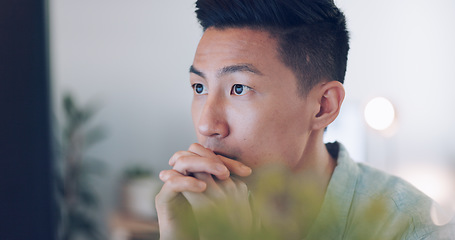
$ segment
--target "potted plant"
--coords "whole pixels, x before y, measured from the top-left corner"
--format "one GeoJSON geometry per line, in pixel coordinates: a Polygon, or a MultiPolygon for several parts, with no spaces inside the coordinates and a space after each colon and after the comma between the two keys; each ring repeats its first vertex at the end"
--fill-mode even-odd
{"type": "Polygon", "coordinates": [[[133,165],[125,169],[123,176],[124,181],[123,194],[124,194],[123,199],[124,199],[123,206],[127,213],[132,215],[132,216],[146,220],[151,220],[156,219],[156,211],[154,202],[155,196],[159,190],[161,183],[158,179],[155,178],[151,169],[140,165],[133,165]]]}
{"type": "Polygon", "coordinates": [[[103,127],[91,125],[91,121],[96,111],[92,105],[84,106],[79,106],[71,94],[65,94],[62,100],[64,120],[60,126],[56,129],[59,136],[56,142],[57,159],[56,164],[57,171],[56,178],[57,196],[59,221],[58,238],[63,240],[82,239],[92,239],[94,240],[105,239],[97,221],[97,211],[99,204],[99,200],[92,184],[95,177],[99,177],[105,171],[105,165],[103,161],[89,156],[86,152],[89,148],[103,139],[105,135],[103,127]]]}

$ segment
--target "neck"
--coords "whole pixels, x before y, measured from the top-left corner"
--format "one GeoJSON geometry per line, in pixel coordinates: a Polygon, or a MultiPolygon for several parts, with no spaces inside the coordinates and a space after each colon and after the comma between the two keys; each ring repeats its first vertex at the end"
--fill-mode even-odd
{"type": "Polygon", "coordinates": [[[311,133],[304,151],[300,160],[294,169],[292,175],[300,184],[296,190],[301,192],[303,197],[299,202],[304,210],[300,219],[299,225],[301,226],[300,232],[300,236],[305,236],[318,216],[331,178],[336,166],[336,161],[329,153],[323,141],[323,131],[311,133]]]}
{"type": "Polygon", "coordinates": [[[319,131],[317,132],[312,132],[308,140],[308,143],[302,156],[295,169],[294,176],[303,183],[301,188],[298,190],[304,192],[305,198],[301,201],[302,205],[306,210],[302,219],[304,219],[302,223],[303,227],[300,233],[302,237],[307,234],[313,223],[316,220],[325,197],[328,186],[336,165],[336,161],[329,153],[323,141],[323,131],[319,131]]]}
{"type": "Polygon", "coordinates": [[[299,161],[295,167],[294,174],[300,176],[311,176],[312,181],[311,182],[318,185],[316,186],[325,194],[330,180],[336,165],[336,160],[331,156],[326,147],[323,141],[323,131],[319,131],[311,133],[308,139],[307,144],[299,161]]]}

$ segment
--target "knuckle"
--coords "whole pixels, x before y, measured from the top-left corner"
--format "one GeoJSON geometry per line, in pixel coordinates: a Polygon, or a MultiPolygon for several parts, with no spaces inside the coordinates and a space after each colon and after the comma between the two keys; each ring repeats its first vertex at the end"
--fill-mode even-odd
{"type": "Polygon", "coordinates": [[[186,168],[183,163],[179,164],[176,164],[173,168],[173,170],[177,172],[182,175],[187,175],[189,174],[186,168]]]}
{"type": "Polygon", "coordinates": [[[239,187],[242,193],[247,194],[248,194],[249,191],[247,185],[243,183],[240,187],[239,187]]]}
{"type": "Polygon", "coordinates": [[[186,171],[189,165],[185,159],[187,159],[186,158],[182,156],[176,161],[173,167],[173,170],[178,172],[184,175],[186,175],[186,171]]]}
{"type": "Polygon", "coordinates": [[[189,147],[189,149],[196,149],[200,147],[200,144],[196,143],[192,143],[189,147]]]}
{"type": "Polygon", "coordinates": [[[220,187],[229,194],[235,193],[237,190],[236,184],[235,184],[231,178],[228,178],[228,179],[220,181],[217,181],[220,187]]]}
{"type": "Polygon", "coordinates": [[[172,176],[167,180],[165,184],[167,184],[169,188],[176,192],[179,192],[185,189],[189,189],[194,184],[192,179],[187,177],[177,176],[172,176]]]}
{"type": "Polygon", "coordinates": [[[178,181],[178,177],[174,176],[170,176],[172,177],[169,177],[165,183],[166,186],[172,188],[173,188],[177,185],[178,181]]]}
{"type": "Polygon", "coordinates": [[[175,160],[175,164],[180,163],[184,161],[185,161],[185,156],[181,154],[180,154],[176,156],[175,160]]]}
{"type": "Polygon", "coordinates": [[[240,192],[244,193],[248,193],[249,189],[248,191],[248,186],[243,181],[237,180],[235,181],[237,188],[238,188],[240,192]]]}
{"type": "Polygon", "coordinates": [[[177,153],[174,153],[171,157],[168,162],[169,165],[171,166],[175,164],[175,160],[179,154],[179,152],[175,152],[177,153]]]}
{"type": "Polygon", "coordinates": [[[182,188],[183,187],[186,189],[190,188],[193,184],[193,182],[189,180],[185,181],[184,181],[180,184],[182,184],[182,188]]]}
{"type": "Polygon", "coordinates": [[[236,184],[229,183],[231,184],[227,184],[226,188],[229,193],[234,193],[238,191],[235,185],[236,184]]]}
{"type": "Polygon", "coordinates": [[[173,158],[174,162],[179,161],[180,161],[184,158],[185,154],[184,156],[184,151],[179,151],[175,153],[172,158],[173,158]]]}
{"type": "Polygon", "coordinates": [[[162,181],[166,181],[171,177],[177,174],[174,170],[164,170],[160,172],[159,176],[162,181]]]}
{"type": "Polygon", "coordinates": [[[168,170],[164,170],[160,172],[159,175],[160,180],[165,181],[166,181],[166,180],[168,177],[168,170]]]}

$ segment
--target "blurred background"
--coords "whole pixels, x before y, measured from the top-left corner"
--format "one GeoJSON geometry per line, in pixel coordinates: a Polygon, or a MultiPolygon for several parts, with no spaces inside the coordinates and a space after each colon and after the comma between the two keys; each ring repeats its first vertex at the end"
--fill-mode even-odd
{"type": "MultiPolygon", "coordinates": [[[[49,0],[49,34],[52,102],[57,138],[62,150],[57,161],[57,170],[63,173],[73,166],[78,173],[71,179],[61,179],[63,185],[69,180],[82,182],[76,187],[87,196],[80,201],[87,212],[75,212],[80,221],[94,226],[82,227],[73,220],[65,222],[70,227],[73,223],[87,240],[92,232],[99,231],[101,236],[112,239],[151,239],[156,228],[152,195],[161,187],[157,175],[161,170],[169,168],[167,161],[174,152],[185,149],[196,140],[191,121],[190,108],[192,93],[188,79],[188,72],[198,41],[202,34],[194,13],[194,2],[185,0],[161,1],[81,0],[77,1],[49,0]],[[74,167],[79,160],[81,167],[74,167]]],[[[337,4],[345,13],[351,36],[351,43],[345,85],[347,95],[340,116],[328,129],[325,140],[342,142],[356,161],[364,162],[405,179],[437,201],[448,216],[435,221],[447,221],[455,211],[455,97],[455,85],[455,0],[397,0],[371,1],[337,0],[337,4]]]]}

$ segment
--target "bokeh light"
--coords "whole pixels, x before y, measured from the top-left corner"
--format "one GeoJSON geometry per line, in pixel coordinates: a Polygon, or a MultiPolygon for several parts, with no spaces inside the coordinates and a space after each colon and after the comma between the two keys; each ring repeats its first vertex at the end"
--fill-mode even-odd
{"type": "Polygon", "coordinates": [[[365,107],[364,116],[367,123],[370,127],[376,130],[381,131],[388,129],[393,123],[395,119],[395,110],[391,102],[387,99],[383,97],[376,97],[369,101],[365,107]]]}

